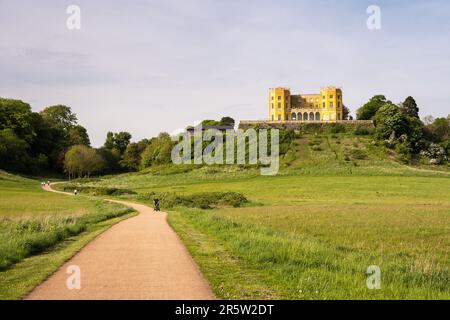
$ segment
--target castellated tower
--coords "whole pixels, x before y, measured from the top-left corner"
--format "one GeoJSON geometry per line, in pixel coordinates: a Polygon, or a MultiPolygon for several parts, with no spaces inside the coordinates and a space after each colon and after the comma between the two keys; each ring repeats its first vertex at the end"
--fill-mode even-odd
{"type": "Polygon", "coordinates": [[[291,100],[290,89],[278,87],[279,88],[269,88],[269,120],[274,121],[288,121],[290,116],[291,100]]]}

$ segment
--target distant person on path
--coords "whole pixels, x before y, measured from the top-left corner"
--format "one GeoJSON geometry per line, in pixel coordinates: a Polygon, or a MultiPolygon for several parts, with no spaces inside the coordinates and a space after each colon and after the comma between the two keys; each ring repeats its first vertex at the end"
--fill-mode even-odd
{"type": "Polygon", "coordinates": [[[159,199],[155,198],[154,201],[154,211],[160,211],[159,206],[159,199]]]}
{"type": "Polygon", "coordinates": [[[74,191],[74,195],[76,196],[78,192],[76,188],[74,191]]]}

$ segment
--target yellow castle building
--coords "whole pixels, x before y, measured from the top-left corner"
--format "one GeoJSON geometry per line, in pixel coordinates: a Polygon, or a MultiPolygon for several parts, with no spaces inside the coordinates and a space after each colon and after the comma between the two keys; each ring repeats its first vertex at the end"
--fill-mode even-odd
{"type": "Polygon", "coordinates": [[[320,122],[336,122],[343,119],[343,102],[342,91],[340,88],[332,87],[322,88],[319,94],[305,94],[291,95],[290,89],[279,87],[269,89],[269,121],[279,121],[283,122],[287,121],[320,122]]]}

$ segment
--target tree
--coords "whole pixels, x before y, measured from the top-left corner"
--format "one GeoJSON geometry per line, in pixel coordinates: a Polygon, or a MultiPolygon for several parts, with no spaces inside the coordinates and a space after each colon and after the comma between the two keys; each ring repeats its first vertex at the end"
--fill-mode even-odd
{"type": "Polygon", "coordinates": [[[160,133],[158,137],[151,139],[148,145],[145,149],[141,156],[141,168],[145,168],[154,165],[163,164],[167,164],[171,162],[171,151],[174,143],[171,139],[169,134],[165,133],[160,133]]]}
{"type": "Polygon", "coordinates": [[[107,132],[106,141],[105,139],[104,147],[111,150],[112,149],[113,149],[115,145],[114,144],[114,133],[112,132],[107,132]]]}
{"type": "Polygon", "coordinates": [[[112,149],[108,149],[104,147],[97,149],[97,153],[104,159],[106,164],[103,173],[113,173],[120,172],[122,168],[121,168],[120,164],[121,156],[121,152],[114,148],[112,149]]]}
{"type": "Polygon", "coordinates": [[[416,102],[413,97],[410,96],[409,95],[401,105],[405,112],[407,114],[414,117],[419,118],[419,109],[416,102]]]}
{"type": "Polygon", "coordinates": [[[408,133],[408,119],[405,113],[402,112],[400,108],[396,105],[391,103],[385,103],[377,112],[374,118],[374,122],[376,127],[376,136],[380,139],[387,139],[394,133],[397,138],[403,134],[408,133]]]}
{"type": "Polygon", "coordinates": [[[119,150],[121,154],[123,154],[131,140],[132,136],[130,133],[126,132],[117,132],[119,133],[108,132],[107,135],[104,145],[105,148],[110,149],[115,149],[119,150]]]}
{"type": "Polygon", "coordinates": [[[28,145],[25,140],[21,139],[14,133],[12,129],[5,129],[0,131],[0,168],[6,170],[17,172],[29,172],[31,171],[29,166],[30,162],[29,156],[27,152],[28,145]]]}
{"type": "Polygon", "coordinates": [[[235,124],[235,120],[232,118],[228,116],[224,116],[226,117],[222,117],[219,123],[220,125],[227,126],[233,126],[233,128],[235,124]]]}
{"type": "Polygon", "coordinates": [[[375,96],[371,98],[368,102],[358,109],[356,113],[358,121],[359,120],[372,120],[379,109],[387,103],[392,103],[389,101],[385,99],[387,98],[383,95],[375,95],[375,96]]]}
{"type": "Polygon", "coordinates": [[[436,118],[433,123],[429,124],[427,127],[431,132],[432,137],[433,141],[438,142],[443,142],[450,139],[450,120],[446,118],[436,118]]]}
{"type": "Polygon", "coordinates": [[[29,144],[33,142],[36,138],[36,134],[35,129],[33,125],[33,113],[31,109],[30,105],[20,100],[8,99],[0,98],[0,130],[7,129],[11,129],[15,136],[25,141],[29,144]]]}
{"type": "Polygon", "coordinates": [[[45,122],[51,127],[63,129],[67,130],[71,127],[77,124],[77,118],[76,114],[72,113],[71,108],[64,105],[53,105],[55,106],[50,106],[41,111],[40,113],[45,122]]]}
{"type": "Polygon", "coordinates": [[[207,119],[206,119],[202,121],[201,124],[203,127],[212,126],[216,126],[220,125],[220,122],[215,120],[207,119]]]}
{"type": "Polygon", "coordinates": [[[64,162],[64,166],[65,172],[69,175],[69,179],[75,176],[81,177],[85,176],[89,177],[91,174],[100,172],[105,169],[106,164],[105,160],[97,153],[95,149],[82,145],[76,145],[69,148],[65,155],[64,162]]]}
{"type": "Polygon", "coordinates": [[[398,152],[399,152],[406,156],[405,160],[418,153],[425,147],[425,127],[419,118],[410,115],[405,112],[403,108],[391,103],[387,103],[379,109],[374,118],[374,122],[376,127],[375,132],[377,138],[388,141],[392,144],[396,146],[398,152]]]}
{"type": "Polygon", "coordinates": [[[114,135],[114,142],[115,148],[117,148],[120,152],[122,154],[124,153],[126,149],[129,144],[132,137],[130,133],[126,132],[120,132],[114,135]]]}
{"type": "Polygon", "coordinates": [[[50,160],[53,169],[60,171],[64,169],[63,165],[65,154],[71,145],[79,143],[85,144],[86,140],[87,132],[82,132],[84,128],[77,128],[73,129],[77,124],[77,119],[76,114],[73,113],[70,107],[63,105],[56,105],[47,107],[39,113],[42,118],[47,129],[47,135],[52,142],[53,143],[52,150],[49,155],[50,160]],[[77,137],[75,136],[81,133],[81,136],[77,137]]]}
{"type": "Polygon", "coordinates": [[[350,112],[349,108],[344,105],[343,108],[343,120],[348,120],[349,118],[350,112]]]}
{"type": "Polygon", "coordinates": [[[141,160],[141,155],[149,143],[148,139],[144,139],[136,143],[130,143],[124,153],[121,161],[120,162],[121,166],[127,170],[137,171],[139,168],[141,160]]]}
{"type": "Polygon", "coordinates": [[[75,125],[75,126],[70,127],[68,131],[68,139],[69,145],[81,145],[90,146],[90,140],[87,131],[83,126],[79,125],[75,125]]]}

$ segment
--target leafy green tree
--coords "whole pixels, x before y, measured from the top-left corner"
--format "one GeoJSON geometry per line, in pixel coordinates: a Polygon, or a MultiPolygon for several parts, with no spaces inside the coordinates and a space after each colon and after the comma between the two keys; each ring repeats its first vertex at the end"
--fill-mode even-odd
{"type": "Polygon", "coordinates": [[[438,142],[443,142],[450,139],[450,120],[447,118],[436,118],[433,123],[429,124],[427,127],[431,132],[432,137],[433,141],[438,142]]]}
{"type": "Polygon", "coordinates": [[[401,105],[407,115],[419,118],[419,109],[416,102],[413,97],[410,96],[409,95],[401,105]]]}
{"type": "Polygon", "coordinates": [[[40,113],[45,122],[50,126],[55,128],[64,129],[68,131],[69,128],[77,124],[77,116],[72,111],[70,107],[63,105],[53,105],[55,106],[50,106],[41,111],[40,113]]]}
{"type": "Polygon", "coordinates": [[[104,147],[97,149],[97,153],[105,160],[106,164],[105,169],[104,167],[103,173],[115,173],[123,171],[120,165],[121,155],[120,151],[114,148],[113,149],[109,149],[104,147]]]}
{"type": "Polygon", "coordinates": [[[220,125],[227,126],[234,126],[235,124],[235,120],[232,118],[228,116],[224,116],[226,117],[222,117],[219,123],[220,125]]]}
{"type": "Polygon", "coordinates": [[[0,130],[7,129],[11,129],[17,137],[24,140],[29,144],[33,142],[36,138],[36,134],[35,129],[33,125],[33,113],[31,109],[30,105],[20,100],[8,99],[0,98],[0,130]]]}
{"type": "Polygon", "coordinates": [[[425,146],[425,132],[423,123],[419,118],[407,114],[403,108],[391,103],[387,103],[379,109],[374,118],[374,122],[376,127],[375,132],[377,138],[388,141],[396,146],[397,151],[408,156],[404,159],[408,159],[413,155],[418,154],[425,146]]]}
{"type": "Polygon", "coordinates": [[[76,144],[80,142],[85,144],[85,137],[76,137],[77,134],[83,134],[81,128],[76,128],[77,124],[77,118],[75,113],[73,113],[70,107],[63,105],[53,105],[55,106],[50,106],[41,111],[40,114],[46,127],[46,135],[53,143],[52,150],[49,155],[51,166],[54,170],[62,171],[65,154],[71,145],[76,144]]]}
{"type": "Polygon", "coordinates": [[[64,167],[65,171],[69,176],[69,178],[77,176],[80,177],[86,176],[89,177],[94,173],[99,173],[103,171],[106,165],[105,160],[99,155],[95,149],[88,147],[84,145],[76,145],[69,148],[65,155],[64,163],[64,167]]]}
{"type": "Polygon", "coordinates": [[[408,120],[407,116],[397,105],[390,103],[386,103],[380,107],[376,114],[374,118],[374,122],[376,126],[376,131],[375,129],[376,136],[380,139],[386,139],[390,138],[393,133],[398,137],[404,134],[408,133],[408,120]]]}
{"type": "Polygon", "coordinates": [[[114,140],[115,148],[117,148],[120,152],[122,154],[124,153],[131,140],[132,136],[130,133],[126,132],[120,132],[116,134],[115,133],[114,140]]]}
{"type": "Polygon", "coordinates": [[[139,170],[141,159],[141,155],[149,143],[148,139],[144,139],[136,143],[130,143],[124,153],[121,161],[120,162],[121,166],[127,170],[135,171],[139,170]]]}
{"type": "Polygon", "coordinates": [[[150,140],[148,145],[143,152],[141,156],[141,168],[145,168],[149,167],[153,165],[163,164],[167,164],[171,162],[171,151],[174,144],[169,134],[165,133],[160,133],[158,137],[150,140]]]}
{"type": "Polygon", "coordinates": [[[215,120],[207,119],[206,119],[201,122],[201,123],[203,127],[210,126],[216,126],[220,125],[220,122],[215,120]]]}
{"type": "Polygon", "coordinates": [[[123,154],[129,144],[132,137],[131,133],[125,132],[117,132],[119,133],[108,132],[104,146],[105,148],[110,149],[115,149],[119,150],[121,154],[123,154]]]}
{"type": "Polygon", "coordinates": [[[112,132],[107,132],[106,141],[105,139],[104,147],[108,149],[113,149],[115,147],[114,140],[114,133],[112,132]]]}
{"type": "Polygon", "coordinates": [[[82,126],[80,125],[77,125],[70,127],[68,131],[68,139],[69,145],[81,145],[90,146],[90,141],[89,136],[86,129],[82,126]]]}
{"type": "Polygon", "coordinates": [[[0,131],[0,168],[6,170],[16,172],[30,172],[30,158],[27,152],[28,146],[25,140],[22,139],[17,136],[12,129],[4,129],[0,131]]]}
{"type": "Polygon", "coordinates": [[[391,102],[387,100],[385,96],[383,95],[375,95],[375,96],[371,98],[368,102],[358,109],[356,113],[358,121],[359,120],[372,120],[379,109],[386,104],[391,102]]]}

